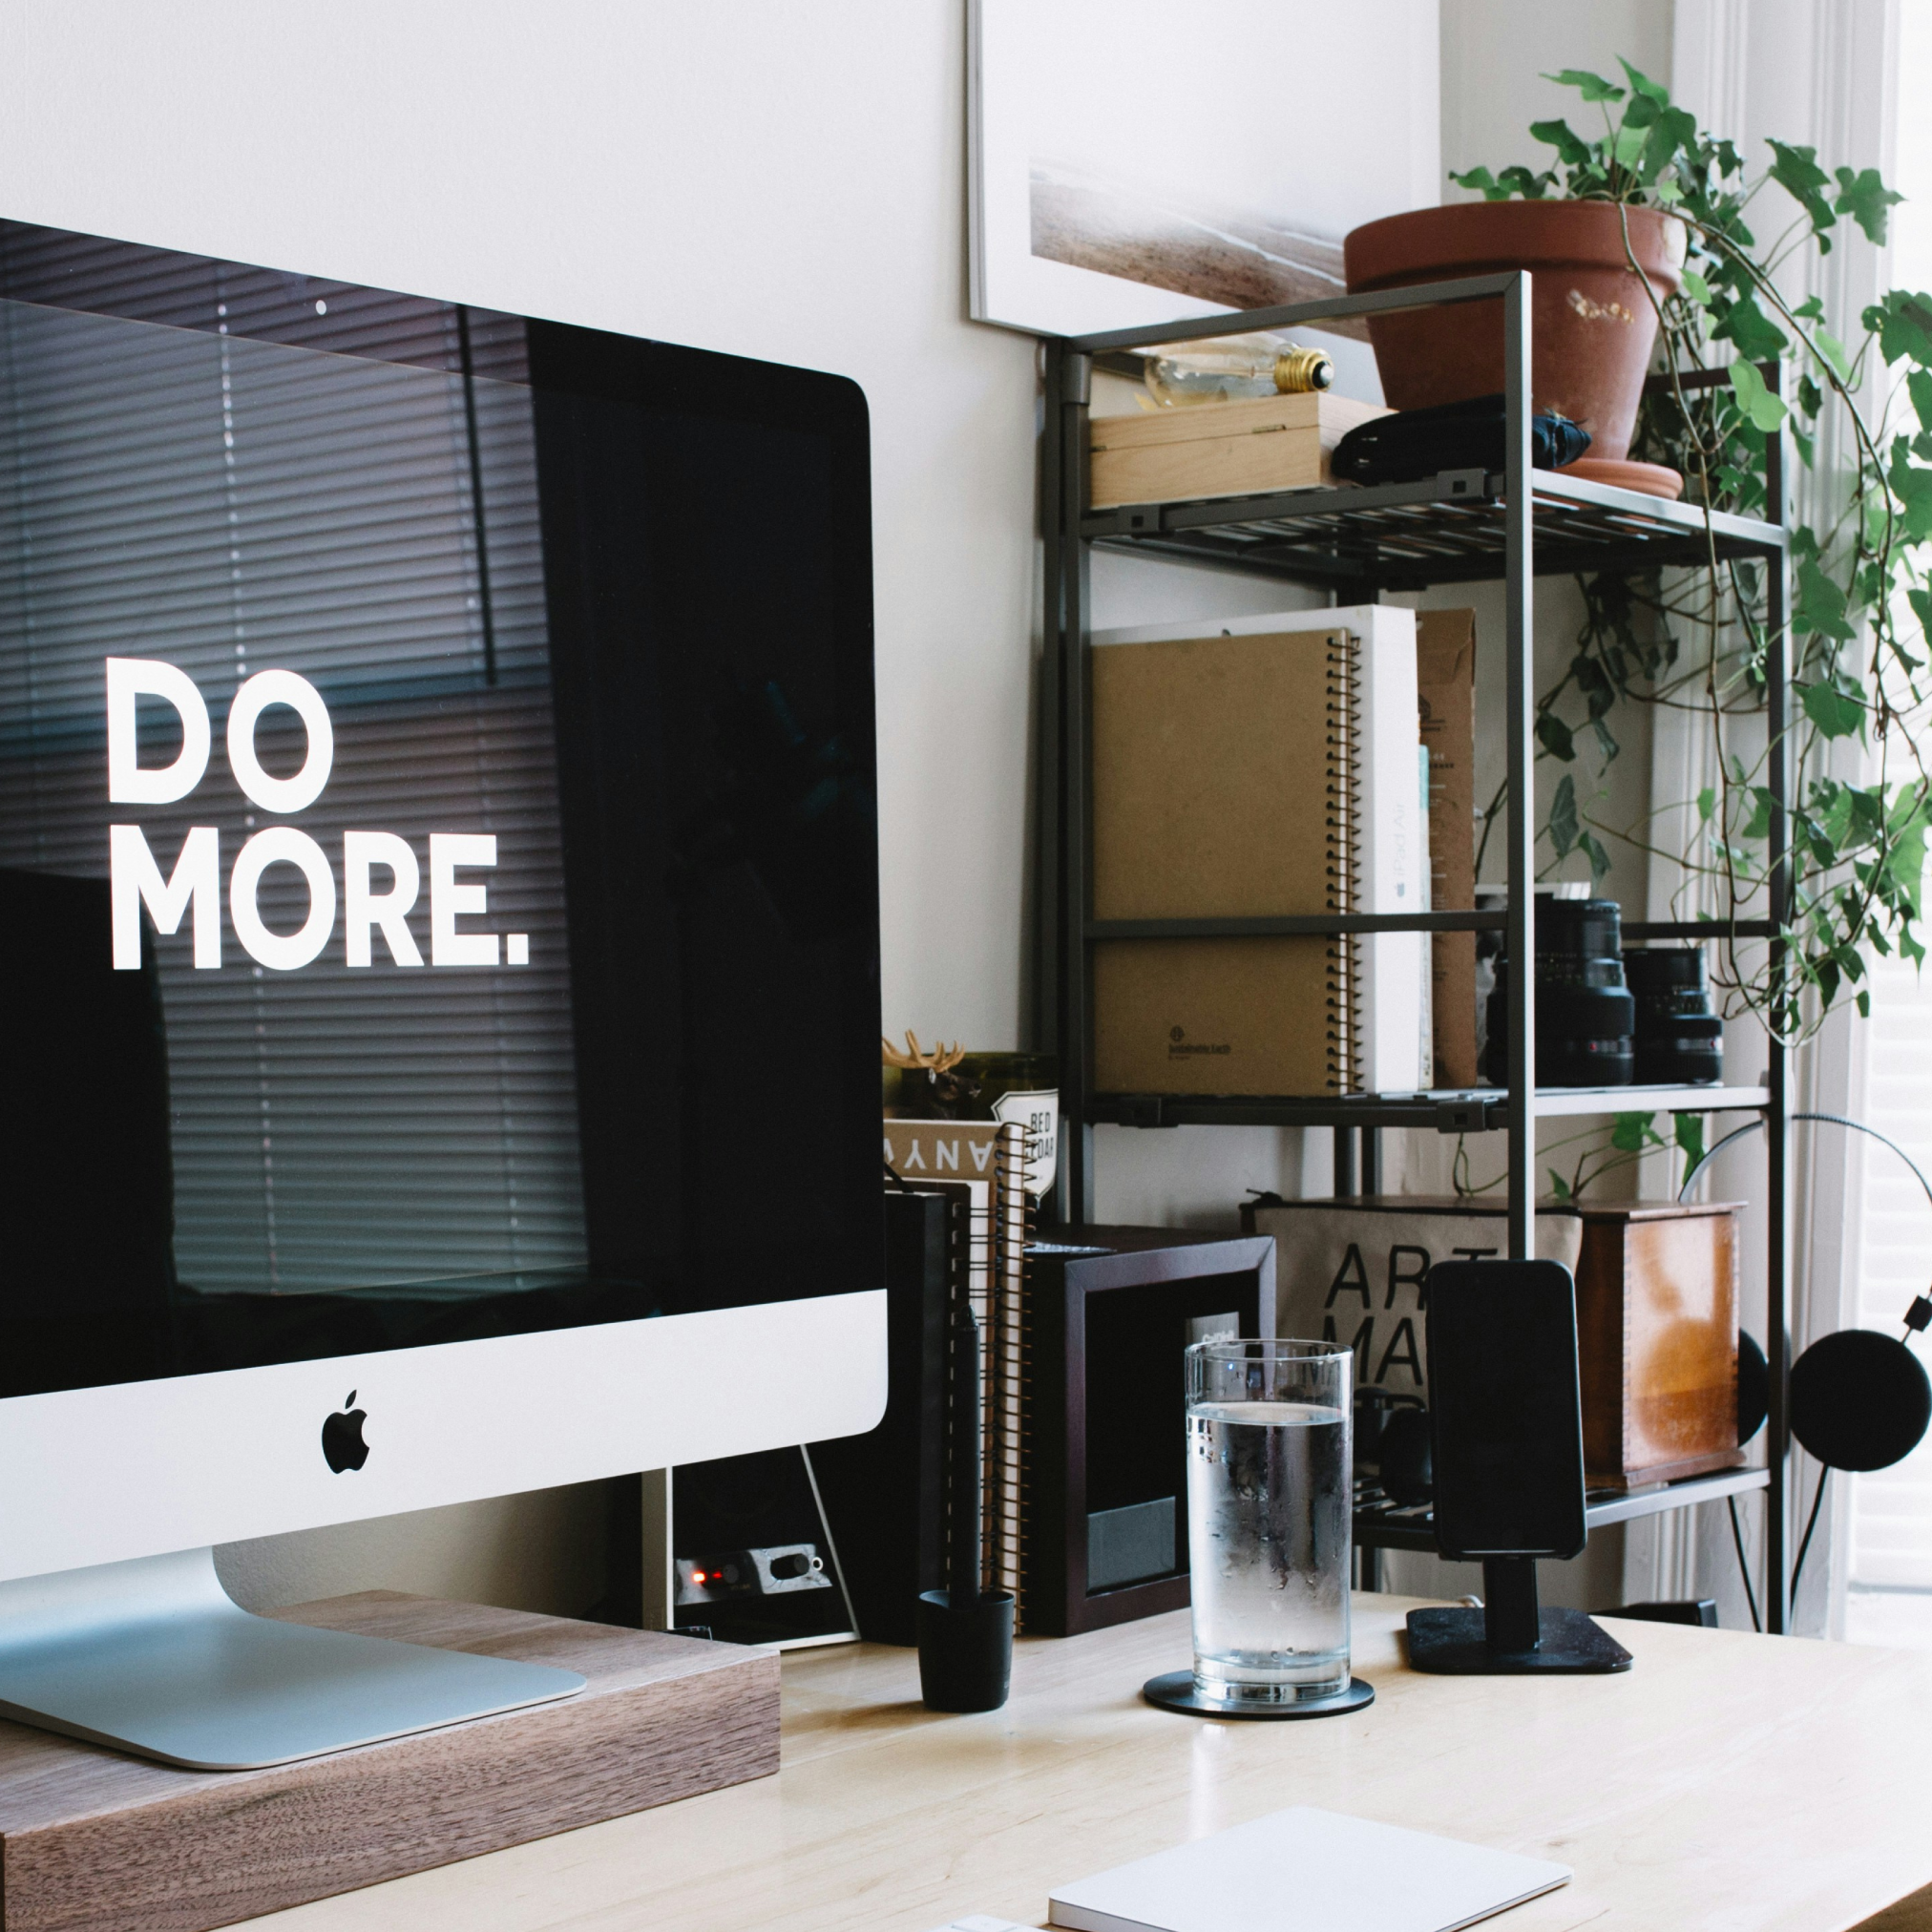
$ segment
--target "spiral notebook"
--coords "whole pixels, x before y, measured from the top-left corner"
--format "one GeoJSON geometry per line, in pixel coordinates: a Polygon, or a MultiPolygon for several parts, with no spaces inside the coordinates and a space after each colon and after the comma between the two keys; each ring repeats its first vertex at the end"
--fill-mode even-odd
{"type": "Polygon", "coordinates": [[[1076,1932],[1455,1932],[1567,1882],[1573,1873],[1564,1865],[1310,1807],[1297,1806],[1057,1889],[1050,1896],[1050,1924],[1076,1932]]]}
{"type": "MultiPolygon", "coordinates": [[[[1093,657],[1093,913],[1102,921],[1424,911],[1428,845],[1418,759],[1415,614],[1392,606],[1229,619],[1211,631],[1197,623],[1099,633],[1093,657]]],[[[1106,1092],[1277,1094],[1413,1091],[1430,1083],[1425,1028],[1426,940],[1418,934],[1108,938],[1094,949],[1096,1083],[1106,1092]]]]}

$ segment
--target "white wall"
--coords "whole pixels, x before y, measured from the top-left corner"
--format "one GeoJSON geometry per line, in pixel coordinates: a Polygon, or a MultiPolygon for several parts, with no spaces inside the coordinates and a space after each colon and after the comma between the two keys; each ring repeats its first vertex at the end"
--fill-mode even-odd
{"type": "MultiPolygon", "coordinates": [[[[245,0],[5,0],[0,6],[0,214],[837,371],[861,383],[872,406],[885,1012],[892,1023],[994,1046],[1017,1041],[1035,578],[1035,344],[964,321],[963,9],[954,0],[847,0],[808,8],[754,0],[726,9],[648,0],[512,5],[491,0],[351,0],[264,8],[245,0]]],[[[386,1582],[567,1609],[592,1598],[566,1527],[597,1517],[591,1498],[570,1493],[250,1547],[223,1559],[232,1586],[255,1604],[386,1582]]]]}
{"type": "MultiPolygon", "coordinates": [[[[1019,1038],[1032,653],[1036,645],[1035,348],[1026,339],[964,322],[963,9],[951,0],[844,0],[807,9],[756,0],[726,10],[637,0],[514,6],[503,0],[365,0],[267,9],[242,0],[0,0],[0,214],[840,371],[865,387],[873,413],[885,1020],[993,1046],[1019,1038]]],[[[232,1587],[255,1604],[385,1583],[567,1609],[596,1593],[582,1556],[600,1534],[594,1491],[556,1494],[235,1548],[222,1559],[232,1587]]],[[[1619,50],[1668,78],[1670,0],[1443,0],[1443,144],[1451,165],[1516,158],[1528,119],[1561,110],[1538,70],[1608,63],[1619,50]]],[[[1110,1215],[1226,1221],[1247,1186],[1322,1186],[1327,1150],[1292,1135],[1204,1130],[1109,1135],[1102,1200],[1110,1215]]],[[[1095,596],[1104,622],[1161,615],[1184,590],[1208,613],[1282,598],[1232,578],[1102,562],[1095,596]]]]}
{"type": "Polygon", "coordinates": [[[1033,568],[1035,346],[1027,339],[964,322],[963,10],[951,0],[844,0],[809,9],[759,0],[723,10],[653,0],[517,6],[505,0],[368,0],[265,8],[239,0],[174,0],[164,9],[111,0],[9,0],[0,10],[0,207],[6,215],[843,372],[865,387],[873,413],[886,1014],[992,1044],[1016,1037],[1033,568]]]}
{"type": "MultiPolygon", "coordinates": [[[[1618,55],[1668,87],[1671,77],[1673,0],[1442,0],[1440,51],[1442,151],[1445,173],[1483,165],[1495,172],[1515,162],[1546,167],[1554,153],[1526,136],[1531,122],[1566,117],[1580,133],[1592,134],[1586,117],[1602,110],[1581,110],[1577,94],[1542,77],[1572,67],[1599,73],[1622,84],[1618,55]]],[[[1458,199],[1462,191],[1445,187],[1444,199],[1458,199]]]]}

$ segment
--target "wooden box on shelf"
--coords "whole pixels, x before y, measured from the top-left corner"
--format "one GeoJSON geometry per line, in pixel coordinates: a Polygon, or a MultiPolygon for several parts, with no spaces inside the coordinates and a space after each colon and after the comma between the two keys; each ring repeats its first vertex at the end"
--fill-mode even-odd
{"type": "Polygon", "coordinates": [[[1734,1205],[1584,1204],[1582,1250],[1576,1274],[1585,1459],[1592,1487],[1629,1488],[1739,1465],[1745,1460],[1736,1438],[1739,1233],[1734,1205]]]}
{"type": "Polygon", "coordinates": [[[1191,405],[1094,419],[1090,425],[1089,501],[1095,509],[1133,503],[1249,494],[1318,486],[1330,482],[1329,455],[1344,434],[1362,423],[1389,412],[1383,408],[1324,391],[1221,403],[1191,405]]]}

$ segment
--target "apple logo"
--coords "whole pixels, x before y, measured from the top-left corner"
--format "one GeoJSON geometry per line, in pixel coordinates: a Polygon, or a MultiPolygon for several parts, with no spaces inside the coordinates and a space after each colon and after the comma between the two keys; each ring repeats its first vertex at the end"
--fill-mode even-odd
{"type": "Polygon", "coordinates": [[[330,1414],[324,1422],[321,1434],[322,1450],[329,1468],[335,1473],[360,1470],[367,1461],[369,1450],[362,1433],[367,1412],[353,1407],[357,1392],[352,1390],[346,1398],[342,1412],[330,1414]]]}

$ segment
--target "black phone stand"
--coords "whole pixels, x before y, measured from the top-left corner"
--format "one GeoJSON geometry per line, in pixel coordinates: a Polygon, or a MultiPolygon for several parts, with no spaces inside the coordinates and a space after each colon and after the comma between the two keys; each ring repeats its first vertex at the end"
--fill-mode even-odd
{"type": "Polygon", "coordinates": [[[1539,1608],[1534,1558],[1503,1556],[1483,1559],[1484,1607],[1423,1608],[1407,1613],[1409,1665],[1416,1670],[1438,1674],[1616,1673],[1630,1669],[1633,1657],[1586,1613],[1566,1608],[1539,1608]]]}

